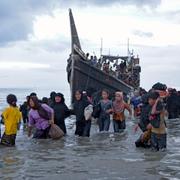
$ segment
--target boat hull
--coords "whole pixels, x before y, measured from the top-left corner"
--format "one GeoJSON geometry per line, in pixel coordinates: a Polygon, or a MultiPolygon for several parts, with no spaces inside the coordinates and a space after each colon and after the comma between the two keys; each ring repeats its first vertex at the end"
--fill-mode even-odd
{"type": "Polygon", "coordinates": [[[111,94],[115,92],[116,91],[121,91],[125,93],[126,94],[128,94],[133,88],[117,78],[110,75],[95,67],[90,65],[86,60],[81,59],[78,55],[73,55],[69,60],[68,67],[67,65],[68,80],[71,89],[72,101],[73,103],[74,98],[74,94],[76,90],[88,91],[87,92],[91,95],[104,89],[107,89],[111,94]]]}

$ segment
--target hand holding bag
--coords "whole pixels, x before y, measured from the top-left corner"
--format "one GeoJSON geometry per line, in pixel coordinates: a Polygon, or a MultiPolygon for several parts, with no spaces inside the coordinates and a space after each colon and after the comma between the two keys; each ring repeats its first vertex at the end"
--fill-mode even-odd
{"type": "Polygon", "coordinates": [[[62,138],[64,136],[64,132],[59,128],[60,127],[55,124],[51,124],[51,126],[49,132],[49,136],[53,139],[57,139],[55,140],[62,138]]]}
{"type": "Polygon", "coordinates": [[[91,104],[89,105],[84,109],[84,114],[86,122],[87,121],[91,119],[93,111],[93,106],[91,104]]]}

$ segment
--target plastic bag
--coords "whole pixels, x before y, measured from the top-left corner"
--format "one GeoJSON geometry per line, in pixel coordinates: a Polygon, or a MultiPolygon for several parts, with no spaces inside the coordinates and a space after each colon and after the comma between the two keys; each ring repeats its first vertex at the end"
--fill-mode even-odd
{"type": "Polygon", "coordinates": [[[59,128],[60,127],[55,124],[52,124],[49,131],[49,136],[53,139],[59,139],[63,137],[64,136],[64,132],[59,128]]]}
{"type": "Polygon", "coordinates": [[[93,106],[91,104],[87,106],[84,111],[84,115],[86,120],[90,120],[92,116],[93,110],[93,106]]]}

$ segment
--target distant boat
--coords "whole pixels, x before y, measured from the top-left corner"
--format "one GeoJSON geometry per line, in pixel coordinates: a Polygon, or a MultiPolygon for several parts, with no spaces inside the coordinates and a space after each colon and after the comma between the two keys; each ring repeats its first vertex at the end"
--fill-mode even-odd
{"type": "Polygon", "coordinates": [[[127,79],[123,80],[114,75],[113,76],[110,72],[108,73],[104,71],[100,68],[93,66],[87,58],[86,54],[82,51],[81,46],[76,28],[73,16],[71,9],[69,11],[70,22],[71,34],[71,53],[68,59],[67,70],[67,78],[70,85],[71,93],[71,102],[75,101],[74,100],[74,94],[76,90],[82,90],[87,92],[92,95],[97,94],[103,89],[107,89],[111,94],[115,92],[116,91],[121,91],[125,94],[127,94],[134,89],[139,87],[140,81],[140,73],[139,58],[133,58],[135,57],[131,54],[127,56],[116,56],[102,55],[101,58],[101,62],[106,62],[104,61],[112,62],[116,61],[119,59],[124,61],[128,65],[127,69],[130,68],[125,74],[125,76],[128,72],[130,78],[132,74],[136,76],[134,81],[132,77],[127,83],[127,79]]]}

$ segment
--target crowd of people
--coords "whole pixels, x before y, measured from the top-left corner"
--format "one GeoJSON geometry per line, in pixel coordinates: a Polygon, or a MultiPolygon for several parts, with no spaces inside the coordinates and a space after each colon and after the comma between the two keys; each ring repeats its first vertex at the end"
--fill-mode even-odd
{"type": "Polygon", "coordinates": [[[112,116],[113,129],[115,133],[119,133],[126,129],[126,119],[132,119],[133,116],[140,121],[135,127],[135,132],[139,127],[143,133],[135,143],[136,147],[142,147],[146,148],[150,147],[155,150],[166,150],[166,141],[167,141],[165,116],[168,114],[169,119],[174,118],[178,118],[180,113],[180,92],[178,92],[174,89],[163,90],[156,88],[152,88],[148,93],[143,89],[134,92],[132,96],[128,98],[120,91],[115,92],[113,99],[107,89],[101,91],[101,100],[94,105],[92,97],[88,97],[86,93],[79,90],[74,93],[75,100],[71,109],[66,105],[64,95],[61,93],[52,92],[49,98],[45,97],[40,100],[35,93],[32,93],[27,97],[25,102],[18,109],[17,103],[17,99],[15,95],[11,94],[7,96],[7,103],[10,105],[2,112],[2,122],[5,126],[5,131],[1,138],[1,144],[7,146],[15,146],[16,135],[20,125],[21,119],[23,119],[23,123],[28,125],[28,136],[39,139],[44,138],[51,138],[49,131],[54,124],[58,126],[66,136],[67,131],[65,119],[71,115],[75,115],[76,119],[76,124],[75,135],[85,137],[90,137],[92,118],[97,120],[97,124],[99,128],[99,132],[109,131],[112,116]],[[126,117],[126,109],[128,112],[128,117],[126,117]]]}
{"type": "Polygon", "coordinates": [[[131,100],[131,104],[133,105],[134,112],[134,116],[139,118],[139,122],[137,126],[135,127],[135,131],[139,128],[141,129],[142,133],[139,138],[135,143],[137,148],[138,147],[142,147],[146,148],[151,147],[156,150],[165,150],[166,148],[167,135],[166,134],[166,127],[167,129],[165,118],[166,117],[169,119],[176,119],[180,117],[180,92],[175,89],[171,88],[167,89],[166,85],[160,84],[162,83],[156,83],[149,92],[147,92],[143,89],[142,88],[139,92],[135,91],[134,96],[131,100]]]}
{"type": "Polygon", "coordinates": [[[104,72],[113,76],[117,78],[134,87],[138,87],[140,82],[139,79],[139,74],[141,70],[140,66],[139,65],[139,58],[137,55],[136,59],[134,56],[130,57],[124,57],[124,59],[118,58],[118,57],[114,60],[111,61],[110,58],[106,57],[106,58],[102,56],[102,57],[98,59],[97,56],[90,56],[90,59],[89,57],[89,53],[86,54],[86,59],[92,66],[96,67],[104,72]],[[121,60],[120,64],[119,61],[119,60],[121,60]]]}

